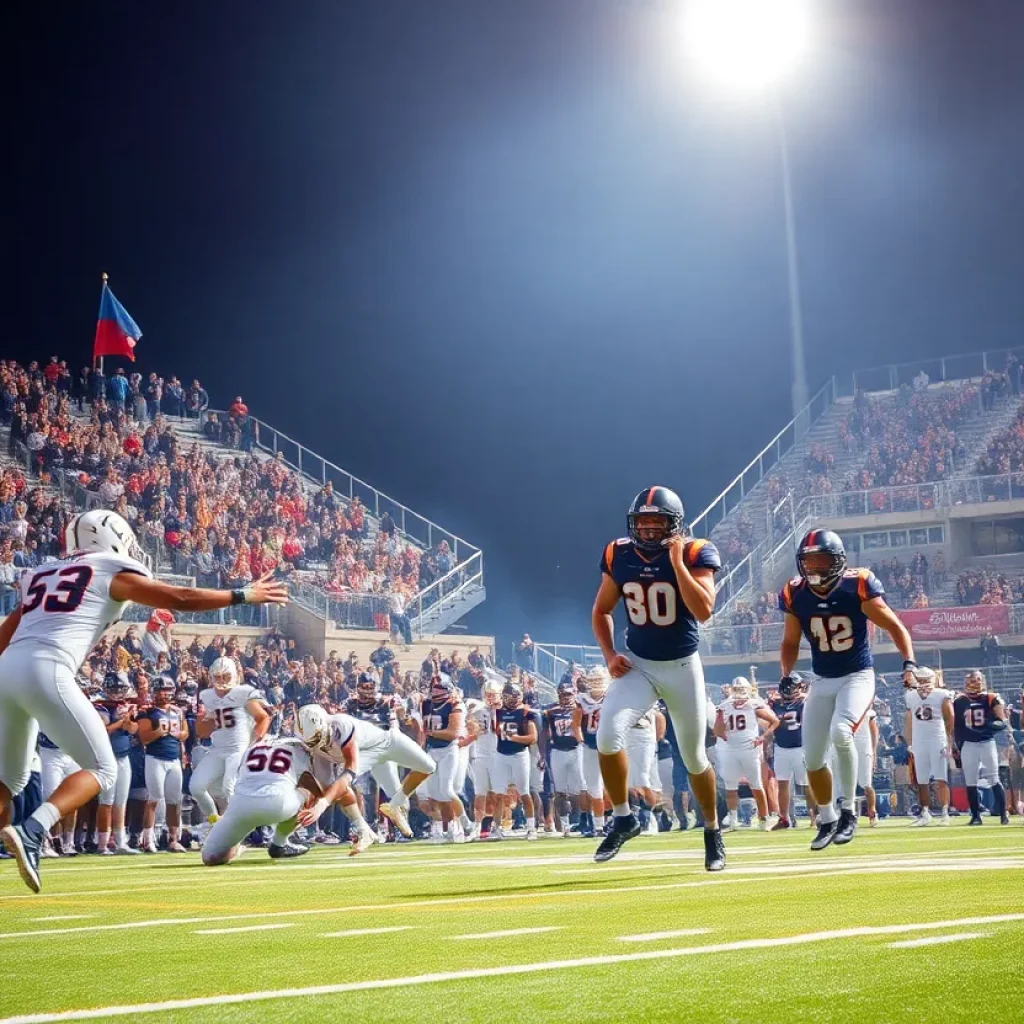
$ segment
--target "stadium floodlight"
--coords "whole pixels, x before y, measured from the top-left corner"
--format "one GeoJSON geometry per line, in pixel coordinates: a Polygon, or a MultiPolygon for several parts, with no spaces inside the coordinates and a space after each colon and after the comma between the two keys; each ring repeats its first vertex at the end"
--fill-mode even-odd
{"type": "Polygon", "coordinates": [[[684,9],[683,28],[688,51],[694,66],[726,88],[740,93],[762,90],[776,85],[798,66],[810,46],[811,22],[808,0],[689,0],[684,9]]]}

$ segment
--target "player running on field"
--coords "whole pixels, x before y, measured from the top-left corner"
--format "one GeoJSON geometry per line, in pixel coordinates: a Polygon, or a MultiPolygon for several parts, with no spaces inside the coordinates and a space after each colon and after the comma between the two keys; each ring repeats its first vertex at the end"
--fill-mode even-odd
{"type": "Polygon", "coordinates": [[[0,824],[0,838],[17,860],[22,879],[34,891],[40,891],[39,858],[42,839],[57,820],[81,807],[117,781],[116,761],[105,726],[76,682],[76,673],[107,628],[120,619],[125,602],[174,611],[207,611],[239,604],[287,603],[286,586],[266,576],[242,589],[227,591],[171,586],[154,580],[129,524],[117,513],[95,509],[72,518],[65,531],[66,557],[24,574],[21,605],[0,624],[0,824]],[[25,823],[15,826],[8,825],[10,800],[27,785],[37,732],[40,728],[81,767],[66,778],[25,823]]]}
{"type": "Polygon", "coordinates": [[[830,530],[811,530],[801,541],[797,554],[798,576],[786,583],[779,596],[779,608],[786,614],[780,657],[782,679],[789,677],[798,660],[801,637],[806,638],[811,649],[812,667],[817,677],[810,685],[803,716],[803,744],[809,784],[819,809],[818,830],[810,849],[821,850],[831,843],[846,844],[854,838],[857,822],[852,800],[843,804],[838,813],[833,803],[833,778],[826,761],[830,742],[834,744],[843,793],[855,794],[857,774],[857,755],[853,736],[872,706],[876,686],[868,630],[869,620],[887,632],[903,658],[904,681],[908,683],[915,668],[912,639],[904,625],[883,599],[884,589],[873,573],[865,569],[848,570],[845,549],[839,536],[830,530]]]}
{"type": "Polygon", "coordinates": [[[639,834],[640,827],[628,804],[628,756],[625,748],[629,728],[661,698],[665,703],[694,794],[704,814],[705,868],[717,872],[725,867],[725,853],[717,818],[715,772],[706,754],[707,699],[702,666],[698,652],[698,625],[712,617],[715,600],[714,575],[722,567],[718,551],[709,541],[686,537],[683,505],[676,493],[657,485],[637,494],[626,517],[630,536],[608,543],[601,561],[601,580],[592,611],[593,631],[613,679],[603,703],[598,732],[598,749],[603,780],[615,814],[614,826],[594,854],[599,863],[613,858],[625,842],[639,834]],[[620,601],[625,605],[628,621],[625,654],[615,650],[613,613],[620,601]]]}

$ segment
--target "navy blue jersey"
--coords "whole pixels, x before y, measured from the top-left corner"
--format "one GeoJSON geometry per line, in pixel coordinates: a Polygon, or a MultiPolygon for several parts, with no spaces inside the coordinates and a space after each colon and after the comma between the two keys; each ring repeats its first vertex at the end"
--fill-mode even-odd
{"type": "Polygon", "coordinates": [[[139,720],[144,718],[150,721],[154,729],[159,729],[161,721],[169,721],[169,733],[153,740],[145,746],[146,755],[162,760],[171,761],[180,759],[182,751],[181,737],[184,720],[183,712],[173,705],[163,709],[153,706],[139,720]]]}
{"type": "Polygon", "coordinates": [[[40,731],[37,736],[39,747],[48,749],[57,750],[59,749],[57,745],[50,740],[44,733],[40,731]]]}
{"type": "MultiPolygon", "coordinates": [[[[119,758],[128,756],[131,746],[131,735],[125,732],[122,727],[108,734],[114,755],[119,758]]],[[[99,704],[95,707],[106,727],[120,719],[118,705],[99,704]]]]}
{"type": "Polygon", "coordinates": [[[582,721],[581,726],[585,745],[591,749],[597,750],[597,735],[602,703],[594,701],[588,694],[581,694],[578,699],[582,712],[582,721]]]}
{"type": "Polygon", "coordinates": [[[344,712],[353,717],[378,727],[384,730],[389,730],[394,720],[394,713],[389,702],[381,698],[372,704],[361,704],[357,698],[352,698],[344,705],[344,712]]]}
{"type": "Polygon", "coordinates": [[[564,708],[560,705],[555,705],[545,709],[544,714],[549,734],[551,748],[559,750],[574,750],[579,746],[579,742],[576,738],[573,729],[574,707],[564,708]]]}
{"type": "Polygon", "coordinates": [[[508,755],[514,755],[528,750],[528,746],[515,743],[508,739],[509,736],[522,736],[528,733],[527,725],[531,717],[531,710],[524,706],[514,709],[500,708],[496,710],[494,718],[494,728],[498,737],[497,748],[498,753],[508,755]]]}
{"type": "Polygon", "coordinates": [[[770,710],[779,718],[780,722],[773,736],[775,745],[780,748],[793,749],[802,747],[802,719],[805,701],[802,697],[794,700],[789,700],[779,697],[769,703],[770,710]]]}
{"type": "Polygon", "coordinates": [[[862,609],[862,603],[885,593],[880,581],[867,569],[848,570],[827,595],[822,596],[814,593],[803,579],[797,578],[789,581],[780,592],[778,601],[779,609],[796,617],[811,649],[813,670],[816,675],[826,678],[839,678],[872,666],[873,660],[869,642],[868,619],[862,609]]]}
{"type": "Polygon", "coordinates": [[[983,693],[975,695],[960,693],[953,702],[954,720],[954,738],[958,747],[965,742],[983,742],[993,738],[996,733],[994,723],[996,719],[995,708],[1003,704],[1002,699],[996,693],[983,693]]]}
{"type": "MultiPolygon", "coordinates": [[[[698,649],[699,624],[680,595],[668,548],[649,557],[637,550],[629,537],[610,542],[602,556],[601,571],[610,576],[620,589],[627,613],[628,623],[626,647],[640,658],[658,661],[671,661],[692,655],[698,649]]],[[[690,568],[707,568],[716,573],[722,566],[717,548],[709,541],[692,539],[686,542],[684,553],[685,564],[690,568]]]]}
{"type": "MultiPolygon", "coordinates": [[[[462,710],[461,704],[456,700],[448,701],[442,704],[436,704],[430,699],[424,701],[421,707],[424,729],[432,731],[448,730],[451,714],[462,710]]],[[[452,739],[446,740],[428,736],[426,740],[426,749],[436,749],[449,747],[456,740],[452,739]]]]}

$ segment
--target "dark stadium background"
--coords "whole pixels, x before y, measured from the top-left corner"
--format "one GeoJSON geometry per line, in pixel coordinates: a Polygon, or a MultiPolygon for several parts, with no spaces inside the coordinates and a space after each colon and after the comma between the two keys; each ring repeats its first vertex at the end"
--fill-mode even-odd
{"type": "MultiPolygon", "coordinates": [[[[88,362],[102,271],[144,331],[137,368],[202,380],[219,408],[241,393],[253,413],[485,550],[489,598],[467,621],[472,631],[585,641],[602,544],[623,531],[625,506],[641,485],[667,483],[696,514],[790,416],[785,270],[777,158],[766,108],[702,94],[682,72],[667,3],[636,0],[477,0],[279,3],[155,4],[11,5],[2,16],[6,37],[30,41],[7,55],[2,356],[88,362]]],[[[785,108],[793,162],[810,385],[876,363],[1015,345],[1024,341],[1022,133],[1024,5],[1014,0],[874,0],[831,5],[813,65],[786,89],[785,108]]]]}

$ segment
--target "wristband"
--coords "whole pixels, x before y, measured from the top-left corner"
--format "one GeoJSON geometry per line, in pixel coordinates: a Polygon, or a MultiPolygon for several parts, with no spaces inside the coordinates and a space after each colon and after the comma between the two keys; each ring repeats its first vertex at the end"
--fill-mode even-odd
{"type": "Polygon", "coordinates": [[[903,662],[903,672],[912,671],[918,668],[917,664],[913,659],[908,659],[903,662]]]}
{"type": "Polygon", "coordinates": [[[230,591],[231,599],[231,604],[232,606],[246,603],[246,592],[242,589],[234,589],[230,591]]]}
{"type": "Polygon", "coordinates": [[[328,802],[325,799],[321,798],[316,801],[311,810],[314,815],[314,822],[318,820],[321,817],[328,806],[328,802]]]}
{"type": "Polygon", "coordinates": [[[345,768],[342,772],[342,777],[348,777],[349,782],[353,782],[357,777],[355,772],[348,768],[345,768]]]}

